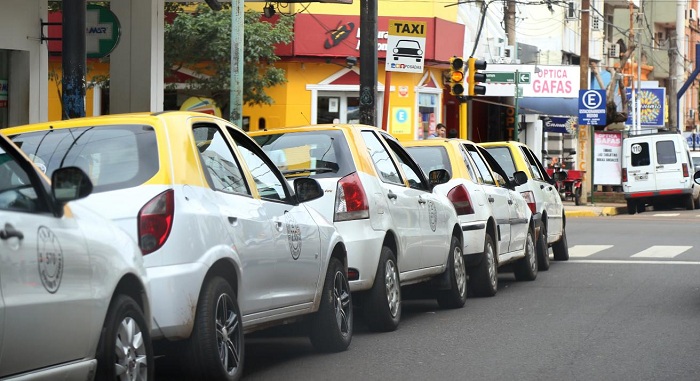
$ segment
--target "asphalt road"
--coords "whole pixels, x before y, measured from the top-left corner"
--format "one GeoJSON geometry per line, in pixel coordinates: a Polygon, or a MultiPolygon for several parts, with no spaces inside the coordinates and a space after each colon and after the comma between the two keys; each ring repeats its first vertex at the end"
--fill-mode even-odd
{"type": "Polygon", "coordinates": [[[361,319],[356,319],[354,339],[348,351],[335,354],[317,354],[302,334],[303,326],[284,327],[248,336],[244,378],[250,380],[432,380],[436,379],[493,380],[700,380],[700,255],[700,213],[691,211],[669,211],[678,216],[658,216],[651,211],[640,215],[569,219],[567,228],[572,257],[568,262],[555,262],[533,282],[516,282],[510,273],[499,274],[499,292],[494,298],[470,298],[462,310],[441,310],[433,300],[407,301],[404,306],[404,315],[398,331],[380,334],[368,332],[361,319]]]}

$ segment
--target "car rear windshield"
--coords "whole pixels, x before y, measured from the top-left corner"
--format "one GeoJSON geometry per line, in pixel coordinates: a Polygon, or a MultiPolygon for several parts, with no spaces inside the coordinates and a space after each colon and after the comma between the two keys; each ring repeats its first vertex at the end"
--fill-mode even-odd
{"type": "Polygon", "coordinates": [[[409,153],[420,166],[424,173],[429,174],[432,170],[441,169],[446,169],[452,176],[452,170],[446,149],[441,146],[425,146],[421,147],[405,147],[409,153]]]}
{"type": "Polygon", "coordinates": [[[157,144],[155,132],[151,126],[141,125],[113,125],[108,126],[55,129],[17,134],[10,137],[34,162],[42,170],[50,177],[55,169],[76,165],[88,174],[93,183],[95,193],[138,186],[156,174],[159,168],[157,144]]]}
{"type": "Polygon", "coordinates": [[[509,174],[509,176],[513,176],[516,171],[514,162],[509,147],[484,147],[489,154],[496,160],[506,174],[509,174]]]}
{"type": "Polygon", "coordinates": [[[283,173],[286,177],[307,176],[315,178],[332,178],[343,177],[355,171],[355,168],[347,142],[341,130],[319,130],[306,132],[275,132],[268,135],[255,136],[253,137],[283,173]]]}

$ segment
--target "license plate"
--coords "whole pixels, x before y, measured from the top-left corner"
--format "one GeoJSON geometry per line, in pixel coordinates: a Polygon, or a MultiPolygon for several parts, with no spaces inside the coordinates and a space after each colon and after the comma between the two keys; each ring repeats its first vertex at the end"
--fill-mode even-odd
{"type": "Polygon", "coordinates": [[[646,174],[642,174],[644,175],[635,175],[635,180],[640,181],[648,180],[648,175],[646,174]]]}

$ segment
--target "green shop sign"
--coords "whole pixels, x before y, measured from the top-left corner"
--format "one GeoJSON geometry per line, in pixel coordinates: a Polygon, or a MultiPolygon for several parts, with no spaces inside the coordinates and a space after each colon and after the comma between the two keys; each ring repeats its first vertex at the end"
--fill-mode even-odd
{"type": "Polygon", "coordinates": [[[86,53],[88,58],[101,58],[109,55],[118,44],[120,37],[120,24],[118,19],[110,9],[98,5],[88,4],[86,15],[86,53]]]}

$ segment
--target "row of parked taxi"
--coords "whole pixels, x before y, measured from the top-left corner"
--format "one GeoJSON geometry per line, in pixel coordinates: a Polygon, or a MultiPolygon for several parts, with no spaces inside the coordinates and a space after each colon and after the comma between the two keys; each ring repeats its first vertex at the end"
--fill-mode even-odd
{"type": "Polygon", "coordinates": [[[0,148],[0,378],[151,379],[155,369],[153,343],[194,379],[235,380],[243,375],[245,333],[288,322],[308,319],[310,340],[319,351],[338,352],[350,346],[356,310],[372,331],[395,331],[401,320],[403,285],[423,286],[442,308],[462,308],[469,294],[492,297],[498,291],[498,268],[509,266],[518,280],[534,280],[539,271],[549,269],[550,247],[555,261],[568,259],[564,212],[557,189],[529,147],[513,142],[475,144],[467,140],[437,139],[402,143],[381,129],[359,125],[321,125],[246,133],[222,119],[200,113],[166,112],[101,116],[2,129],[0,148]]]}

